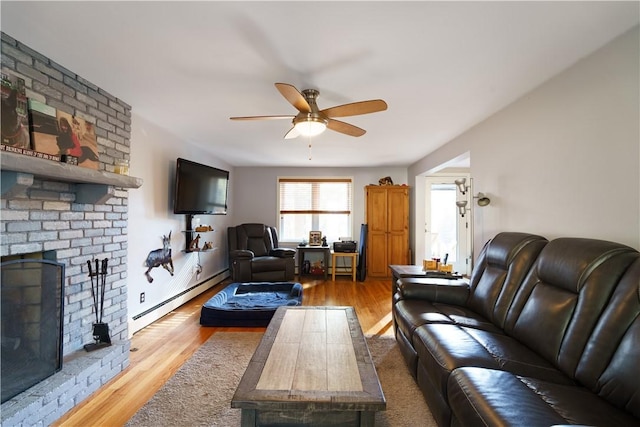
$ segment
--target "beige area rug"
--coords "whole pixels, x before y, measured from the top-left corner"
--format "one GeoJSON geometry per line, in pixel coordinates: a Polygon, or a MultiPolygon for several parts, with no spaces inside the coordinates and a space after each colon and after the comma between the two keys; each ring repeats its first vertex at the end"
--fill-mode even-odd
{"type": "MultiPolygon", "coordinates": [[[[230,401],[249,361],[261,338],[263,333],[251,332],[217,332],[197,350],[194,354],[158,392],[125,424],[130,427],[145,426],[179,426],[183,427],[198,426],[240,426],[240,410],[230,408],[230,401]]],[[[387,402],[387,410],[376,414],[376,426],[387,427],[404,427],[413,426],[436,427],[435,423],[419,389],[408,371],[393,337],[368,337],[367,341],[387,402]]]]}

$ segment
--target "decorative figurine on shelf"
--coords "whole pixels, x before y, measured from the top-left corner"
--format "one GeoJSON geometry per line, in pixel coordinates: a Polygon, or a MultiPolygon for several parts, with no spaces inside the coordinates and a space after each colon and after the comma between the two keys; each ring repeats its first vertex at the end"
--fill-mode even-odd
{"type": "Polygon", "coordinates": [[[328,245],[326,236],[325,236],[321,238],[322,242],[322,246],[324,247],[327,247],[328,245]]]}
{"type": "Polygon", "coordinates": [[[209,250],[213,250],[212,242],[205,242],[202,249],[204,251],[209,250]]]}
{"type": "Polygon", "coordinates": [[[393,181],[391,177],[389,176],[385,176],[387,177],[380,178],[379,181],[379,185],[384,186],[389,185],[393,185],[393,181]]]}
{"type": "Polygon", "coordinates": [[[197,226],[195,229],[196,232],[205,232],[214,231],[214,229],[209,225],[200,225],[202,226],[197,226]]]}
{"type": "Polygon", "coordinates": [[[200,250],[199,245],[199,241],[201,237],[199,234],[190,242],[189,249],[191,251],[198,251],[200,250]]]}
{"type": "Polygon", "coordinates": [[[174,268],[172,260],[171,247],[170,248],[171,231],[168,236],[162,236],[163,248],[154,250],[149,253],[145,261],[144,266],[148,268],[146,272],[144,273],[149,283],[152,283],[154,279],[150,276],[149,271],[153,268],[161,266],[169,272],[172,277],[174,274],[174,268]]]}

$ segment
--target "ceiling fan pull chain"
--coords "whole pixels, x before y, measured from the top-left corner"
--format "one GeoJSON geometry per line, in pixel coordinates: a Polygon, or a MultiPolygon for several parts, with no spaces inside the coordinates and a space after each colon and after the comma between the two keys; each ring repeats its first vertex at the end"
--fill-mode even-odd
{"type": "Polygon", "coordinates": [[[312,145],[310,140],[308,145],[309,151],[309,156],[308,158],[310,162],[312,159],[312,145]]]}

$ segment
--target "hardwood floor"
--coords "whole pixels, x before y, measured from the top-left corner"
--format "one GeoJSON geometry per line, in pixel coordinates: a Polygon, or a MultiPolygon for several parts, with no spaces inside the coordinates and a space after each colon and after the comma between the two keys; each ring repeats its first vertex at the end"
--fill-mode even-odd
{"type": "MultiPolygon", "coordinates": [[[[263,328],[200,327],[199,320],[201,305],[228,282],[214,287],[134,335],[131,342],[130,366],[116,377],[56,422],[53,426],[122,426],[132,417],[205,341],[218,331],[263,331],[263,328]]],[[[341,305],[354,307],[365,335],[393,335],[391,312],[391,280],[368,279],[364,282],[351,282],[349,276],[338,276],[335,281],[326,281],[305,277],[301,281],[303,288],[303,305],[341,305]]]]}

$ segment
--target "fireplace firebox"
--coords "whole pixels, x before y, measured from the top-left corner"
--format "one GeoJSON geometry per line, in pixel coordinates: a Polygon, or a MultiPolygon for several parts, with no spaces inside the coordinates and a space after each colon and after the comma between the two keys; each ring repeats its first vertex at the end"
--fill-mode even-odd
{"type": "Polygon", "coordinates": [[[64,265],[53,260],[45,259],[21,257],[2,261],[0,265],[1,297],[1,399],[3,403],[62,369],[62,347],[64,283],[64,265]]]}

